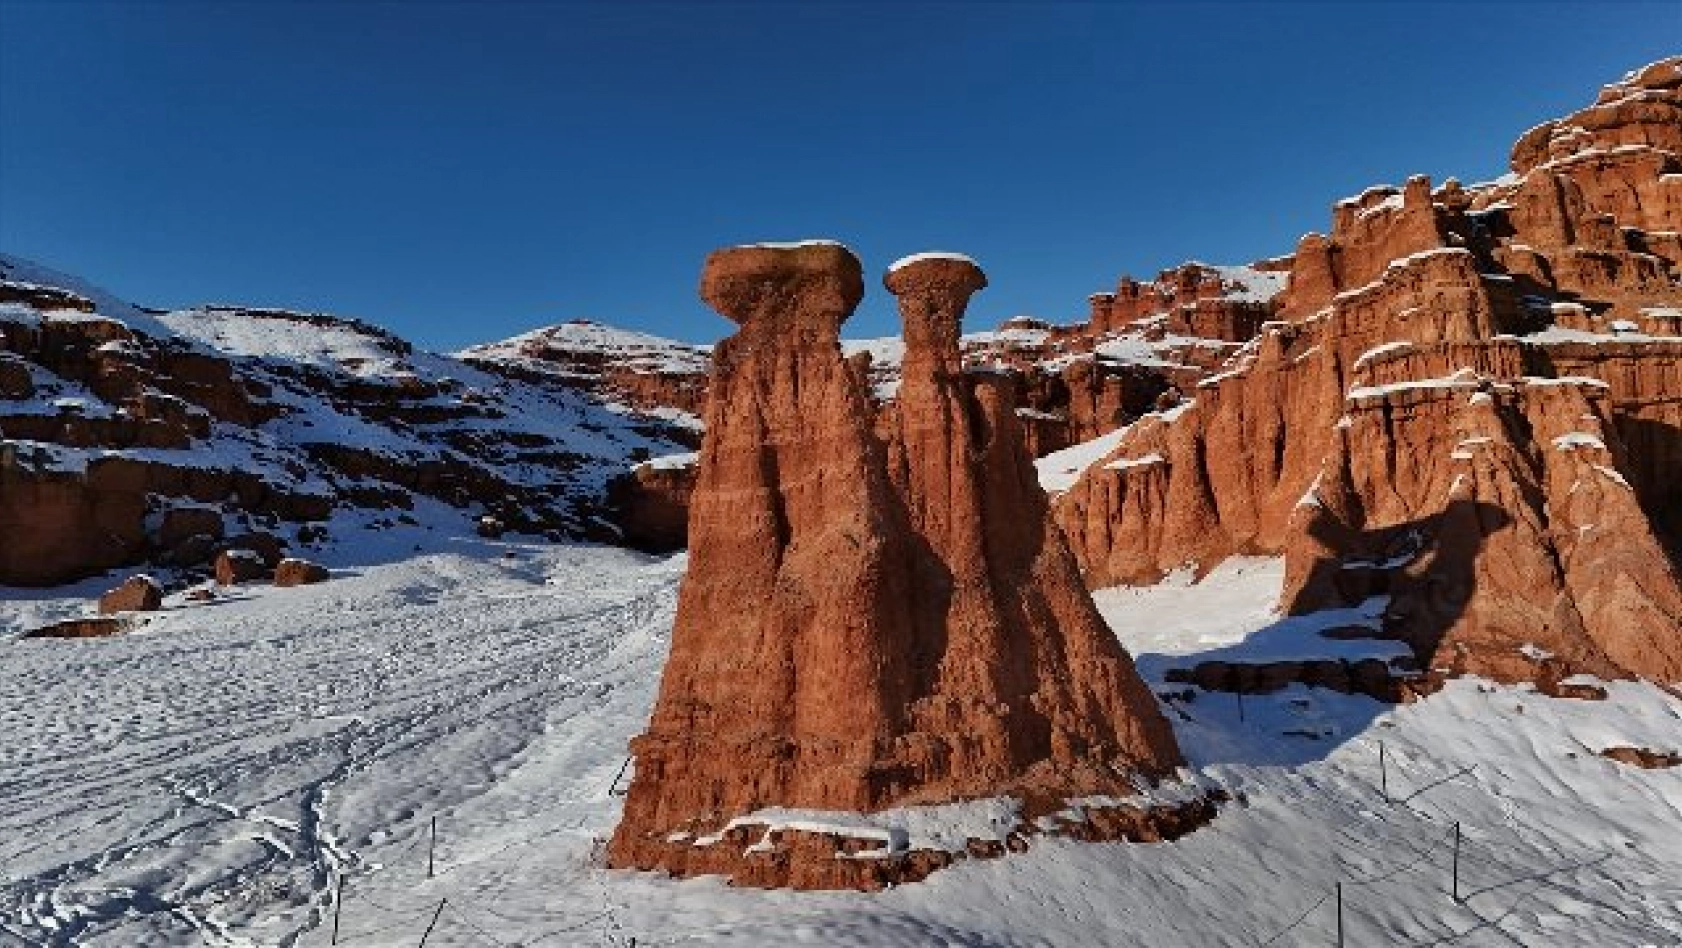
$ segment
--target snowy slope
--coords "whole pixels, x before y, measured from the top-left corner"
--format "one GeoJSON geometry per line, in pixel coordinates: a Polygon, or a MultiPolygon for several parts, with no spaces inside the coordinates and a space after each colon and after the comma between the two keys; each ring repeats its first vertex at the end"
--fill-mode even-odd
{"type": "Polygon", "coordinates": [[[575,320],[530,331],[503,341],[470,347],[457,353],[457,357],[475,359],[532,360],[553,353],[564,353],[580,359],[593,357],[599,363],[608,361],[643,373],[704,374],[709,368],[711,347],[684,343],[663,337],[582,320],[575,320]]]}
{"type": "MultiPolygon", "coordinates": [[[[1682,708],[1650,686],[1616,684],[1607,702],[1567,701],[1465,680],[1423,703],[1400,707],[1304,688],[1245,698],[1201,693],[1168,706],[1193,768],[1236,796],[1213,825],[1171,845],[1036,843],[1028,853],[941,871],[926,882],[878,894],[761,892],[601,869],[598,848],[617,818],[625,742],[641,728],[652,703],[683,563],[595,547],[506,545],[414,531],[381,533],[382,543],[423,543],[423,555],[384,565],[347,547],[332,583],[297,589],[252,588],[211,606],[178,602],[125,639],[0,643],[0,945],[327,945],[332,938],[335,874],[346,874],[338,944],[384,947],[426,945],[691,945],[1241,946],[1334,944],[1333,884],[1342,879],[1349,944],[1619,946],[1682,944],[1682,770],[1641,771],[1595,756],[1610,743],[1682,750],[1682,708]],[[1461,905],[1448,895],[1453,822],[1463,826],[1461,905]],[[1378,742],[1385,746],[1391,803],[1379,794],[1378,742]],[[438,840],[427,872],[431,820],[438,840]]],[[[1218,648],[1230,655],[1271,626],[1278,564],[1255,560],[1230,563],[1203,584],[1101,592],[1099,602],[1148,675],[1218,648]]],[[[23,616],[68,606],[0,599],[0,628],[19,629],[23,616]]]]}

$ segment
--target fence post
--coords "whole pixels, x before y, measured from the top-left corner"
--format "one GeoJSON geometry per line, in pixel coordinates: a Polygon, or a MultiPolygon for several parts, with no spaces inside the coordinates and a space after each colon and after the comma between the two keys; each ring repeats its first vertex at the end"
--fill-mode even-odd
{"type": "Polygon", "coordinates": [[[430,822],[430,834],[428,854],[428,865],[427,878],[434,878],[434,857],[437,831],[436,827],[437,817],[433,816],[430,822]]]}
{"type": "Polygon", "coordinates": [[[418,948],[424,948],[426,942],[437,923],[448,899],[441,898],[439,905],[421,938],[418,948]]]}
{"type": "Polygon", "coordinates": [[[1451,891],[1453,900],[1457,903],[1461,902],[1458,883],[1459,875],[1459,861],[1461,838],[1461,824],[1457,821],[1454,825],[1454,843],[1452,863],[1452,887],[1451,891]]]}
{"type": "Polygon", "coordinates": [[[1343,901],[1343,887],[1341,882],[1336,883],[1337,920],[1337,942],[1338,948],[1344,948],[1344,924],[1343,901]]]}
{"type": "Polygon", "coordinates": [[[1378,743],[1380,770],[1381,770],[1381,793],[1386,803],[1390,803],[1390,797],[1388,793],[1387,778],[1387,766],[1385,744],[1381,740],[1378,743]]]}
{"type": "Polygon", "coordinates": [[[1235,694],[1237,699],[1238,715],[1240,722],[1245,722],[1245,714],[1243,692],[1235,687],[1235,694]]]}
{"type": "Polygon", "coordinates": [[[330,944],[336,945],[339,933],[340,923],[340,916],[343,900],[342,896],[344,879],[344,875],[341,871],[337,876],[335,888],[334,911],[331,940],[330,944]]]}

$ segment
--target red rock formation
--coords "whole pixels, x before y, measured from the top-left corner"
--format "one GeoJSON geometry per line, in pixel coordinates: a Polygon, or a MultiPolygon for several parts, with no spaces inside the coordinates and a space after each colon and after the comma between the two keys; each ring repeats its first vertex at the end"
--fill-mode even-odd
{"type": "Polygon", "coordinates": [[[1675,397],[1672,344],[1638,340],[1620,346],[1495,338],[1540,329],[1556,318],[1599,333],[1621,324],[1650,331],[1675,332],[1682,285],[1665,267],[1666,234],[1682,227],[1668,190],[1681,184],[1654,115],[1674,115],[1682,99],[1673,78],[1681,60],[1671,60],[1613,88],[1597,109],[1614,100],[1641,101],[1640,117],[1587,121],[1596,135],[1555,134],[1551,164],[1527,163],[1525,177],[1472,191],[1450,181],[1435,192],[1419,177],[1402,190],[1378,188],[1337,206],[1332,236],[1306,238],[1295,257],[1281,312],[1295,322],[1265,326],[1262,337],[1195,389],[1196,403],[1168,425],[1150,420],[1135,426],[1118,450],[1059,500],[1058,516],[1092,585],[1152,581],[1169,569],[1190,563],[1205,568],[1233,552],[1277,552],[1283,548],[1291,511],[1331,446],[1329,436],[1349,387],[1447,376],[1462,368],[1500,379],[1578,374],[1608,378],[1616,393],[1611,421],[1632,448],[1628,474],[1666,543],[1676,549],[1680,508],[1661,468],[1682,461],[1682,410],[1675,397]]]}
{"type": "Polygon", "coordinates": [[[224,533],[223,515],[217,510],[205,507],[174,507],[164,512],[155,540],[159,547],[171,548],[191,538],[201,536],[215,540],[221,539],[224,533]]]}
{"type": "Polygon", "coordinates": [[[1358,197],[1337,203],[1330,238],[1315,234],[1306,235],[1298,245],[1288,286],[1281,300],[1281,313],[1288,318],[1304,318],[1327,304],[1335,294],[1367,285],[1378,279],[1391,261],[1417,253],[1446,246],[1448,231],[1432,199],[1430,180],[1422,175],[1410,178],[1403,189],[1384,187],[1370,189],[1358,197]]]}
{"type": "Polygon", "coordinates": [[[933,556],[919,558],[913,622],[918,629],[945,628],[944,648],[934,680],[918,689],[929,692],[926,721],[914,713],[913,729],[936,734],[966,734],[987,747],[970,762],[958,757],[951,766],[961,773],[984,773],[1005,761],[1007,774],[1049,759],[1065,770],[1096,752],[1101,760],[1125,759],[1132,768],[1155,772],[1178,757],[1165,722],[1080,584],[1078,572],[1060,534],[1048,528],[1047,505],[1022,439],[1008,388],[984,376],[970,396],[961,380],[958,333],[968,295],[986,284],[979,269],[966,260],[933,258],[913,262],[888,273],[887,286],[899,297],[907,348],[888,464],[915,531],[933,556]],[[994,700],[1035,707],[1037,716],[1017,710],[1003,716],[986,706],[994,700]]]}
{"type": "Polygon", "coordinates": [[[1536,682],[1563,694],[1575,672],[1675,681],[1682,676],[1682,591],[1675,580],[1682,524],[1674,472],[1682,460],[1682,381],[1677,340],[1644,338],[1640,332],[1675,334],[1682,325],[1682,281],[1676,273],[1682,210],[1677,117],[1682,114],[1682,58],[1609,86],[1596,107],[1528,135],[1514,152],[1518,178],[1472,189],[1411,179],[1406,190],[1375,189],[1337,206],[1331,238],[1310,236],[1299,247],[1280,313],[1293,321],[1270,325],[1217,376],[1198,384],[1192,406],[1135,424],[1115,451],[1058,500],[1058,516],[1092,585],[1149,581],[1185,563],[1205,568],[1233,552],[1286,552],[1291,573],[1283,602],[1298,612],[1390,595],[1385,631],[1411,643],[1428,677],[1465,673],[1536,682]],[[1525,335],[1553,323],[1596,336],[1525,335]]]}
{"type": "Polygon", "coordinates": [[[163,593],[157,582],[151,576],[138,575],[131,577],[122,584],[101,596],[98,603],[98,611],[103,614],[138,611],[155,611],[162,608],[163,593]]]}
{"type": "Polygon", "coordinates": [[[903,385],[882,445],[860,375],[840,356],[838,329],[863,294],[857,259],[836,244],[733,248],[708,258],[701,296],[741,328],[717,347],[691,521],[691,549],[668,666],[648,731],[632,743],[638,767],[609,855],[613,865],[706,873],[731,860],[692,839],[768,805],[854,811],[1006,794],[1053,798],[1130,790],[1132,774],[1161,774],[1179,762],[1170,730],[1079,584],[1072,559],[1052,529],[1008,400],[984,384],[971,400],[960,370],[957,329],[966,297],[985,282],[973,264],[942,258],[911,263],[888,277],[901,299],[908,343],[903,385]]]}
{"type": "Polygon", "coordinates": [[[1095,334],[1124,332],[1154,320],[1167,332],[1182,336],[1240,342],[1253,338],[1274,310],[1270,298],[1255,294],[1250,288],[1222,278],[1220,270],[1198,263],[1189,263],[1161,272],[1154,282],[1145,283],[1123,276],[1114,292],[1089,296],[1088,329],[1095,334]]]}
{"type": "Polygon", "coordinates": [[[324,521],[336,507],[411,508],[414,494],[427,494],[460,508],[465,522],[487,511],[520,533],[610,539],[600,486],[635,449],[672,451],[696,440],[686,420],[670,411],[642,414],[623,407],[639,380],[648,378],[649,397],[682,396],[681,385],[664,391],[665,377],[616,362],[577,387],[490,360],[459,368],[471,385],[438,371],[445,359],[413,360],[409,344],[368,324],[316,314],[210,307],[159,314],[129,306],[90,289],[86,294],[32,281],[63,278],[24,262],[0,256],[0,440],[0,529],[36,540],[0,550],[0,584],[52,585],[148,560],[160,567],[202,570],[216,551],[223,514],[229,524],[324,521]],[[216,507],[182,515],[171,511],[196,505],[216,507]],[[390,437],[360,437],[371,426],[390,437]],[[557,411],[570,415],[566,426],[554,424],[557,411]]]}

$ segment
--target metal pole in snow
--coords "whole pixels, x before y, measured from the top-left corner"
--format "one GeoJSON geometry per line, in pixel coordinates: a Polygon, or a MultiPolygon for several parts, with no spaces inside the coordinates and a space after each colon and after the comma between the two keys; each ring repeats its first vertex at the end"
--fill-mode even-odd
{"type": "Polygon", "coordinates": [[[1385,801],[1390,802],[1387,785],[1387,767],[1385,745],[1382,741],[1378,742],[1379,758],[1381,773],[1381,792],[1385,801]]]}
{"type": "Polygon", "coordinates": [[[1245,716],[1243,694],[1241,690],[1234,689],[1237,700],[1239,722],[1245,721],[1245,716]]]}
{"type": "Polygon", "coordinates": [[[1337,917],[1337,942],[1338,948],[1344,948],[1344,925],[1343,902],[1343,887],[1340,881],[1336,885],[1337,917]]]}
{"type": "Polygon", "coordinates": [[[434,858],[436,839],[436,818],[434,815],[430,822],[430,834],[428,856],[428,870],[427,874],[428,878],[434,878],[434,858]]]}
{"type": "Polygon", "coordinates": [[[1452,899],[1457,903],[1461,902],[1458,883],[1461,836],[1461,824],[1457,821],[1454,825],[1454,843],[1452,865],[1452,899]]]}
{"type": "Polygon", "coordinates": [[[344,877],[342,872],[337,874],[335,890],[333,925],[330,944],[336,945],[340,926],[340,916],[343,900],[342,896],[344,877]]]}

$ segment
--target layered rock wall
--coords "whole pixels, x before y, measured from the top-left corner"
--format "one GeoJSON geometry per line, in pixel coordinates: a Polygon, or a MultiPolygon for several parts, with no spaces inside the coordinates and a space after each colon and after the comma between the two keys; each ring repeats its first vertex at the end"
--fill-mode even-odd
{"type": "Polygon", "coordinates": [[[1336,206],[1331,236],[1309,235],[1298,247],[1277,322],[1196,389],[1194,404],[1138,422],[1058,500],[1057,515],[1091,585],[1154,581],[1177,566],[1207,567],[1236,552],[1286,553],[1289,575],[1281,604],[1300,613],[1388,596],[1383,632],[1407,640],[1430,675],[1471,673],[1558,685],[1574,674],[1682,679],[1682,597],[1675,578],[1682,503],[1673,473],[1682,461],[1682,403],[1677,396],[1682,294],[1675,235],[1681,228],[1682,60],[1668,60],[1608,88],[1591,109],[1528,133],[1514,151],[1515,177],[1470,189],[1413,177],[1403,189],[1377,188],[1336,206]]]}

